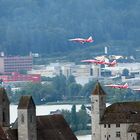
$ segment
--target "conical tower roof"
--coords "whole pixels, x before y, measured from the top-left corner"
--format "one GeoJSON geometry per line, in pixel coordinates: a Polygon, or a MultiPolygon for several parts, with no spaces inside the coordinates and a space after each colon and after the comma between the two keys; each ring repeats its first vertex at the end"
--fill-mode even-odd
{"type": "Polygon", "coordinates": [[[92,95],[106,95],[106,94],[102,88],[99,82],[97,82],[97,83],[94,90],[93,89],[92,95]]]}
{"type": "Polygon", "coordinates": [[[6,101],[6,103],[10,104],[10,102],[7,95],[6,90],[4,88],[0,88],[0,104],[3,104],[3,101],[6,101]]]}
{"type": "Polygon", "coordinates": [[[32,96],[29,96],[25,95],[27,96],[22,96],[20,99],[18,107],[18,109],[26,109],[35,108],[35,104],[32,98],[32,96]]]}

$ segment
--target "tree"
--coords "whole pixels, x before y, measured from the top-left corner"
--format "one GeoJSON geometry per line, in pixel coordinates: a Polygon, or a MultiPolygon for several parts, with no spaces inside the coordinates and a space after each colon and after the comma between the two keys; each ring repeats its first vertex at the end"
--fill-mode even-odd
{"type": "Polygon", "coordinates": [[[76,109],[76,105],[73,105],[71,111],[71,127],[73,131],[76,131],[77,129],[77,118],[76,109]]]}
{"type": "Polygon", "coordinates": [[[68,110],[61,110],[61,112],[63,116],[69,125],[71,124],[71,112],[68,110]]]}
{"type": "Polygon", "coordinates": [[[123,68],[122,76],[129,76],[129,70],[125,68],[124,70],[123,68]]]}
{"type": "Polygon", "coordinates": [[[41,76],[41,81],[47,81],[52,82],[52,78],[44,76],[41,76]]]}
{"type": "MultiPolygon", "coordinates": [[[[139,26],[139,17],[140,15],[139,10],[139,6],[140,2],[137,0],[134,1],[130,0],[117,1],[109,0],[104,1],[104,0],[93,1],[93,0],[82,1],[78,0],[75,3],[75,0],[71,0],[67,1],[63,0],[58,1],[52,0],[48,2],[47,0],[27,0],[21,1],[15,0],[14,2],[9,0],[1,0],[0,11],[0,29],[0,39],[1,45],[0,50],[4,51],[8,54],[27,54],[31,51],[40,53],[48,56],[48,55],[61,52],[61,56],[66,52],[73,52],[77,48],[75,44],[72,44],[67,41],[67,38],[77,36],[88,36],[90,32],[90,34],[96,34],[96,40],[95,45],[113,40],[123,40],[127,41],[131,40],[139,46],[139,33],[140,35],[139,26]],[[54,17],[50,16],[53,12],[54,17]],[[12,23],[10,19],[14,19],[12,23]],[[123,14],[126,12],[127,10],[127,14],[123,14]],[[74,14],[71,13],[72,10],[74,14]],[[104,34],[104,36],[101,35],[104,34]]],[[[132,50],[132,46],[128,51],[132,50]]]]}
{"type": "Polygon", "coordinates": [[[52,84],[43,84],[41,89],[40,90],[40,94],[41,102],[44,103],[49,102],[53,102],[57,101],[57,96],[56,95],[57,93],[56,88],[55,90],[52,84]]]}
{"type": "Polygon", "coordinates": [[[67,110],[63,110],[61,111],[64,117],[70,126],[72,128],[73,132],[80,130],[87,130],[92,129],[87,126],[88,123],[91,123],[91,118],[87,113],[84,105],[82,105],[80,110],[77,112],[76,111],[76,105],[73,105],[71,109],[71,112],[67,110]]]}
{"type": "Polygon", "coordinates": [[[67,92],[68,91],[69,98],[73,98],[77,96],[79,96],[80,90],[81,92],[82,86],[80,84],[72,83],[69,85],[68,84],[67,90],[68,88],[67,92]]]}
{"type": "Polygon", "coordinates": [[[77,112],[78,124],[78,130],[86,130],[87,128],[87,124],[90,118],[91,117],[87,114],[86,110],[81,110],[83,109],[79,110],[79,112],[77,112]]]}
{"type": "Polygon", "coordinates": [[[86,111],[86,108],[84,104],[82,104],[81,109],[82,110],[86,111]]]}
{"type": "Polygon", "coordinates": [[[83,88],[81,90],[80,95],[81,95],[87,98],[88,97],[90,96],[92,92],[94,87],[95,87],[96,81],[90,81],[89,83],[85,84],[83,88]]]}
{"type": "Polygon", "coordinates": [[[53,78],[52,84],[57,93],[56,95],[58,100],[62,100],[62,97],[66,95],[66,77],[63,75],[59,75],[61,76],[57,76],[53,78]]]}
{"type": "Polygon", "coordinates": [[[36,104],[39,104],[41,100],[41,94],[42,84],[40,83],[27,83],[23,88],[22,86],[21,94],[24,95],[22,94],[27,95],[31,95],[33,98],[36,104]]]}
{"type": "Polygon", "coordinates": [[[67,85],[69,85],[73,83],[76,83],[75,78],[73,75],[70,75],[67,80],[67,85]]]}

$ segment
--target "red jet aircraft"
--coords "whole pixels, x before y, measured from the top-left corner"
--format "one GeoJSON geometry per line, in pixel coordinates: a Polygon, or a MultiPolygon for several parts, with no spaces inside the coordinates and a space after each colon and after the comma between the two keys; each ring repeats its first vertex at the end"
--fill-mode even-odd
{"type": "Polygon", "coordinates": [[[116,84],[109,85],[105,85],[105,86],[113,88],[124,89],[128,89],[128,84],[126,83],[123,85],[114,85],[116,84]]]}
{"type": "Polygon", "coordinates": [[[105,61],[103,60],[99,60],[89,59],[87,60],[82,60],[81,62],[91,63],[100,64],[105,64],[105,61]]]}
{"type": "Polygon", "coordinates": [[[91,43],[95,40],[92,39],[92,36],[91,36],[87,39],[79,38],[69,39],[69,41],[72,41],[82,43],[91,43]]]}
{"type": "Polygon", "coordinates": [[[108,65],[110,67],[114,67],[117,63],[115,59],[114,61],[110,62],[105,62],[104,64],[108,65]]]}

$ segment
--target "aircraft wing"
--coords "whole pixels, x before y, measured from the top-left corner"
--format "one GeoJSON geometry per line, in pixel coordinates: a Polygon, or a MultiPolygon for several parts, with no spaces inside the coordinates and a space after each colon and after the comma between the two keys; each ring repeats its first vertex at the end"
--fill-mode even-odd
{"type": "Polygon", "coordinates": [[[82,60],[81,62],[94,63],[95,63],[95,60],[82,60]]]}
{"type": "Polygon", "coordinates": [[[69,41],[76,41],[78,39],[69,39],[69,41]]]}
{"type": "Polygon", "coordinates": [[[105,62],[103,63],[107,65],[111,63],[107,62],[104,61],[105,62]]]}
{"type": "Polygon", "coordinates": [[[85,39],[79,38],[75,38],[73,39],[69,39],[69,41],[83,41],[85,39]]]}
{"type": "Polygon", "coordinates": [[[128,88],[128,85],[105,85],[105,86],[113,88],[126,89],[128,88]]]}
{"type": "Polygon", "coordinates": [[[117,87],[117,85],[103,85],[107,87],[112,87],[113,88],[117,87]]]}
{"type": "Polygon", "coordinates": [[[100,61],[100,64],[105,64],[107,62],[103,61],[100,61]]]}

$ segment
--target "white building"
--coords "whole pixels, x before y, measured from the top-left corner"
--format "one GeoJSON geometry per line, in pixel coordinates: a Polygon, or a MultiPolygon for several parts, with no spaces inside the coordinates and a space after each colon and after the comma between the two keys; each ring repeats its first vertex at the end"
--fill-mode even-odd
{"type": "Polygon", "coordinates": [[[92,123],[92,140],[140,140],[140,102],[123,102],[115,103],[107,107],[106,106],[106,94],[103,90],[99,83],[98,82],[91,96],[91,107],[92,117],[91,115],[92,123]]]}
{"type": "Polygon", "coordinates": [[[97,79],[101,77],[101,66],[99,65],[89,64],[91,65],[77,65],[77,69],[75,75],[73,74],[75,76],[76,82],[82,85],[84,85],[90,81],[97,79]]]}
{"type": "Polygon", "coordinates": [[[48,77],[52,78],[58,75],[60,75],[61,71],[61,70],[60,66],[56,66],[50,65],[49,66],[38,69],[33,69],[30,71],[28,71],[28,74],[40,74],[41,76],[48,77]]]}
{"type": "Polygon", "coordinates": [[[31,71],[27,72],[30,74],[40,74],[41,76],[50,77],[51,77],[51,78],[56,76],[62,74],[67,77],[70,77],[68,76],[73,75],[75,78],[76,82],[82,85],[83,85],[96,78],[97,79],[101,77],[101,66],[99,65],[89,64],[91,65],[77,65],[74,63],[70,62],[66,62],[64,63],[52,63],[49,65],[45,67],[43,67],[40,69],[35,69],[31,71]]]}
{"type": "Polygon", "coordinates": [[[140,63],[117,63],[117,66],[115,67],[110,67],[106,66],[105,69],[107,69],[111,71],[113,76],[114,75],[122,74],[122,73],[124,69],[128,69],[130,73],[133,72],[140,72],[140,63]]]}

